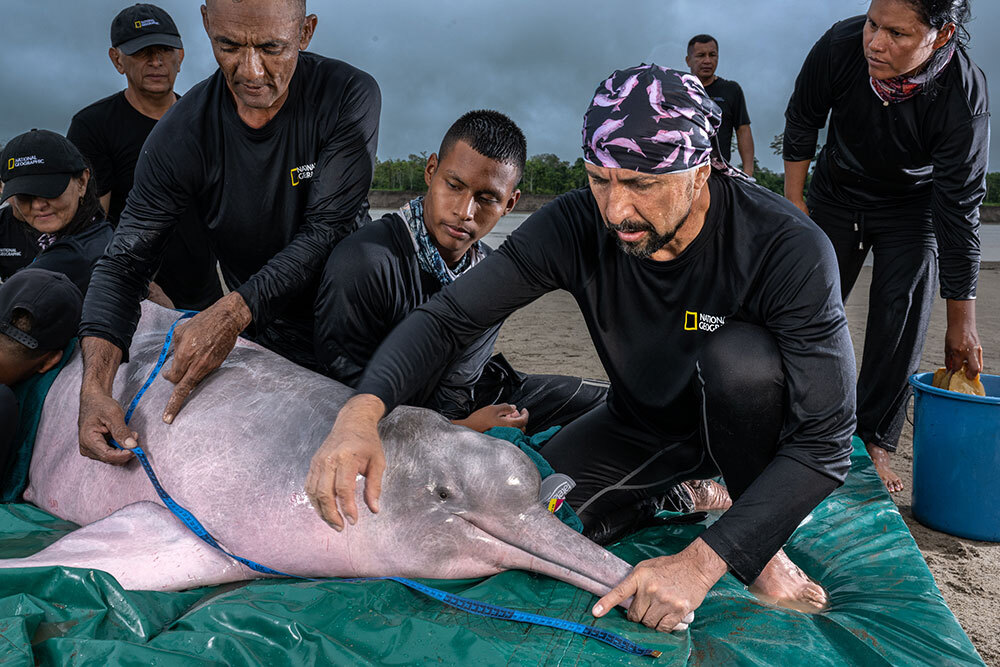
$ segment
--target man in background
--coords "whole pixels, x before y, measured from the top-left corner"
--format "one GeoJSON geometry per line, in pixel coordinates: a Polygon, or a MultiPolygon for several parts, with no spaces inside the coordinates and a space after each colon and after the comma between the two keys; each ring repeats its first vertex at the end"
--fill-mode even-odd
{"type": "MultiPolygon", "coordinates": [[[[157,122],[179,98],[173,88],[184,57],[183,45],[175,24],[167,12],[152,4],[137,4],[120,11],[111,24],[111,46],[107,54],[116,70],[126,78],[126,89],[93,103],[80,111],[73,117],[67,136],[84,155],[97,182],[97,194],[112,226],[116,227],[133,183],[133,176],[142,146],[157,122]]],[[[206,234],[190,211],[180,218],[176,229],[169,239],[155,280],[174,306],[201,311],[223,296],[215,260],[206,234]]]]}
{"type": "Polygon", "coordinates": [[[182,216],[191,209],[210,240],[230,292],[177,328],[173,340],[173,357],[162,376],[176,386],[164,409],[163,422],[171,424],[189,395],[204,378],[222,364],[242,334],[297,364],[314,369],[313,310],[321,268],[335,245],[367,218],[367,195],[374,171],[381,95],[374,78],[347,63],[306,52],[319,19],[306,11],[306,0],[207,0],[200,11],[219,69],[188,92],[153,129],[140,154],[135,181],[110,246],[96,267],[86,298],[80,331],[84,370],[79,423],[82,454],[110,463],[127,464],[133,454],[110,447],[108,435],[130,449],[137,445],[137,436],[125,426],[123,408],[110,396],[115,373],[127,354],[140,314],[140,301],[182,216]]]}
{"type": "Polygon", "coordinates": [[[706,34],[699,34],[689,40],[685,61],[691,73],[697,76],[708,94],[722,110],[722,124],[717,134],[722,154],[727,161],[731,161],[731,147],[734,128],[736,133],[737,149],[741,157],[743,171],[749,176],[753,176],[754,166],[754,145],[750,125],[750,119],[742,89],[737,82],[721,78],[715,74],[718,64],[718,44],[714,37],[706,34]]]}

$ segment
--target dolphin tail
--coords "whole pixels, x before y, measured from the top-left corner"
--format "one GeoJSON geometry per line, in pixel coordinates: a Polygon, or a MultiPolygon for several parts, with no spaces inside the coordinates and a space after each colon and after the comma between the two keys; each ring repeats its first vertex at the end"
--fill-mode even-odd
{"type": "Polygon", "coordinates": [[[100,520],[71,532],[40,552],[25,558],[0,560],[0,568],[45,567],[58,566],[102,570],[113,576],[123,588],[130,590],[176,591],[255,578],[260,576],[204,543],[191,532],[163,506],[149,501],[142,501],[127,506],[100,520]]]}

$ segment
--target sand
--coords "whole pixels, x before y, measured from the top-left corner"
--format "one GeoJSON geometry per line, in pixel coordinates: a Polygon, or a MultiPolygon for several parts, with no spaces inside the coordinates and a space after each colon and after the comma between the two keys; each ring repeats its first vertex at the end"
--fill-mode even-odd
{"type": "MultiPolygon", "coordinates": [[[[948,604],[988,665],[1000,665],[1000,555],[1000,543],[985,543],[955,537],[926,528],[913,519],[911,508],[912,429],[907,423],[893,462],[907,487],[894,498],[948,604]]],[[[516,368],[526,372],[571,374],[606,379],[576,304],[566,292],[558,292],[547,295],[511,317],[502,329],[498,346],[516,368]]],[[[977,321],[988,373],[1000,374],[1000,263],[987,263],[981,271],[977,304],[977,321]]],[[[846,307],[857,358],[860,364],[871,272],[866,266],[846,307]]],[[[920,370],[933,370],[942,364],[945,327],[945,303],[939,300],[935,307],[920,370]]]]}

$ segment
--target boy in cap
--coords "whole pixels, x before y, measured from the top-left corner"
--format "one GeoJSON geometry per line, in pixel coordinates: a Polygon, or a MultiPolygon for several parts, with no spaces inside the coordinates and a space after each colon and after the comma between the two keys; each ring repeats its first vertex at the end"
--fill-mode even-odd
{"type": "MultiPolygon", "coordinates": [[[[180,97],[173,90],[184,56],[183,45],[175,24],[167,12],[153,4],[137,4],[121,10],[111,24],[111,46],[107,53],[116,70],[126,77],[127,89],[90,104],[73,117],[67,136],[80,150],[91,165],[101,203],[112,226],[116,227],[133,182],[134,171],[144,142],[158,121],[180,97]]],[[[216,262],[205,234],[191,212],[180,217],[177,231],[168,239],[163,259],[155,280],[174,306],[187,309],[202,310],[223,295],[216,271],[216,262]]]]}
{"type": "Polygon", "coordinates": [[[11,387],[38,374],[43,374],[54,368],[63,360],[64,350],[75,335],[80,319],[83,299],[81,293],[69,278],[62,274],[42,269],[29,267],[21,270],[0,286],[0,480],[7,466],[18,427],[18,399],[11,387]]]}
{"type": "Polygon", "coordinates": [[[721,158],[715,136],[722,114],[695,76],[649,64],[615,72],[598,87],[584,119],[583,147],[590,187],[564,194],[526,220],[497,251],[408,317],[385,339],[312,462],[305,489],[325,520],[340,531],[359,520],[355,500],[356,476],[365,475],[364,502],[376,513],[384,462],[377,422],[482,329],[550,291],[563,288],[575,296],[612,385],[607,402],[562,429],[540,451],[556,471],[573,477],[577,485],[566,498],[584,523],[584,534],[600,539],[611,536],[650,500],[681,480],[723,474],[734,505],[679,554],[644,561],[592,609],[598,617],[632,596],[628,618],[665,632],[686,627],[709,590],[728,570],[757,593],[793,606],[820,610],[827,594],[790,561],[780,548],[800,523],[847,476],[854,425],[854,356],[839,292],[836,258],[821,231],[793,205],[751,182],[721,158]]]}

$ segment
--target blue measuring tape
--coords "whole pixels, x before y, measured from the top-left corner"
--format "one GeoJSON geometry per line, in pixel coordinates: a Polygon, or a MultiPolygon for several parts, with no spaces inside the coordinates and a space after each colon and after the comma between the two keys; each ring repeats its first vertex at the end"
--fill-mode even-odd
{"type": "MultiPolygon", "coordinates": [[[[643,647],[619,635],[587,625],[566,620],[514,610],[477,601],[445,592],[406,578],[387,576],[383,577],[347,578],[338,581],[350,583],[385,580],[394,581],[446,604],[471,614],[501,620],[506,620],[564,630],[600,641],[624,652],[639,656],[660,657],[660,651],[643,647]]],[[[252,570],[260,573],[308,581],[320,580],[278,571],[234,554],[223,548],[191,512],[176,502],[163,488],[145,452],[139,445],[130,450],[139,461],[158,495],[166,507],[188,528],[204,542],[252,570]]],[[[158,375],[167,358],[175,328],[183,320],[197,314],[192,311],[184,311],[180,318],[172,324],[167,334],[158,359],[149,376],[129,405],[125,415],[125,424],[129,422],[141,398],[158,375]]],[[[109,442],[117,448],[124,449],[113,438],[109,442]]]]}

